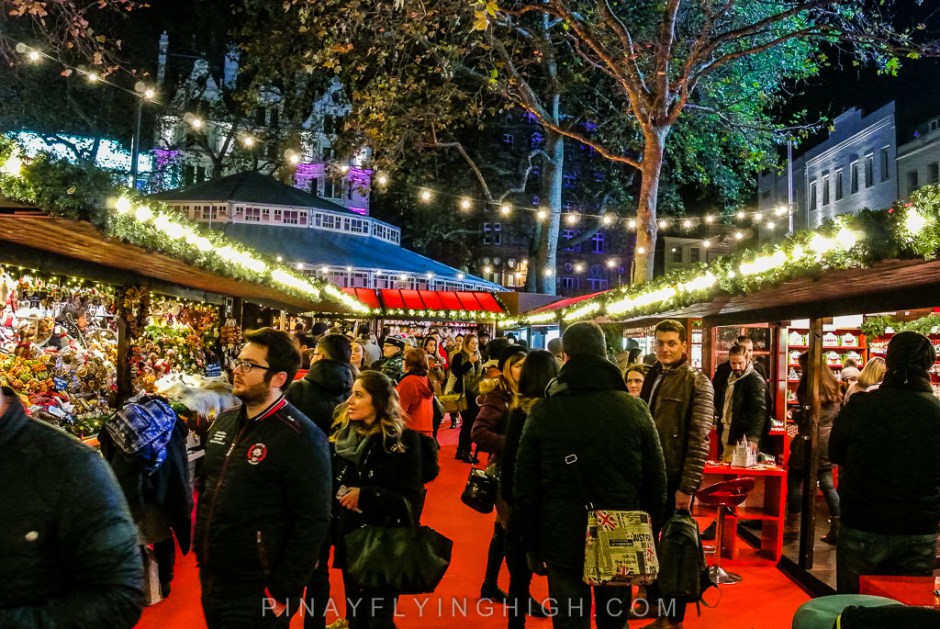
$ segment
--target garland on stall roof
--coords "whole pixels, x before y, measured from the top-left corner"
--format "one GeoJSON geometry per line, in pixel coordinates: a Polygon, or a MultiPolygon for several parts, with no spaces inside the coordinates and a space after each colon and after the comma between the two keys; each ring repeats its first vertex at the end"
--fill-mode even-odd
{"type": "Polygon", "coordinates": [[[895,333],[906,331],[912,331],[927,335],[936,334],[940,328],[940,313],[932,313],[924,317],[908,321],[900,321],[888,316],[879,316],[866,318],[861,327],[862,332],[871,340],[885,335],[889,327],[895,333]]]}
{"type": "Polygon", "coordinates": [[[819,278],[829,271],[869,267],[879,261],[893,259],[933,259],[940,251],[940,186],[923,186],[913,194],[910,202],[900,203],[887,210],[863,210],[855,214],[846,214],[827,221],[816,230],[803,230],[787,236],[782,242],[726,256],[660,277],[639,286],[614,289],[565,309],[504,321],[503,328],[562,320],[567,323],[603,316],[615,320],[647,316],[708,301],[720,294],[735,295],[749,294],[796,279],[819,278]]]}
{"type": "Polygon", "coordinates": [[[326,282],[301,275],[216,232],[204,230],[197,224],[162,204],[143,198],[135,192],[117,186],[106,172],[81,168],[62,160],[52,160],[46,154],[26,161],[15,142],[0,136],[0,194],[10,199],[32,205],[53,216],[91,223],[109,237],[175,258],[203,270],[231,278],[274,287],[288,294],[310,300],[325,298],[358,313],[368,314],[368,307],[326,282]]]}

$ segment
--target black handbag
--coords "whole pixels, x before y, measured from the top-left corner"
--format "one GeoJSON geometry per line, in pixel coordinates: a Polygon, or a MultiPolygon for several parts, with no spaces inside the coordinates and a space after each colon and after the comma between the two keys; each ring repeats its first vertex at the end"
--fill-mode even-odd
{"type": "Polygon", "coordinates": [[[495,506],[498,488],[498,478],[486,469],[472,466],[464,489],[461,496],[461,501],[472,509],[484,514],[491,513],[495,506]]]}
{"type": "Polygon", "coordinates": [[[426,526],[415,526],[410,506],[405,500],[407,515],[405,526],[390,526],[366,525],[344,536],[347,560],[346,573],[353,584],[359,588],[381,592],[389,595],[430,593],[434,591],[446,572],[451,560],[453,542],[443,535],[426,526]]]}

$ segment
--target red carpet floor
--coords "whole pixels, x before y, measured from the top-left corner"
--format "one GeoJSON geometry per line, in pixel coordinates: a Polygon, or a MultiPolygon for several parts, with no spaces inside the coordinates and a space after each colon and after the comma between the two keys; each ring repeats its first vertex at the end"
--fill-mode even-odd
{"type": "MultiPolygon", "coordinates": [[[[472,629],[493,629],[506,627],[502,606],[480,602],[478,598],[494,516],[478,514],[462,504],[459,497],[468,472],[468,465],[454,460],[457,432],[443,428],[440,433],[442,473],[428,488],[428,498],[423,521],[454,540],[453,560],[449,570],[435,594],[421,597],[401,597],[396,625],[402,629],[441,629],[454,626],[466,617],[472,629]]],[[[793,612],[810,597],[773,566],[755,566],[745,560],[741,565],[725,562],[745,578],[740,584],[722,587],[720,604],[714,609],[703,608],[701,617],[697,617],[694,607],[689,609],[685,626],[689,628],[752,629],[789,629],[793,612]]],[[[178,559],[171,595],[159,604],[146,608],[138,627],[146,629],[199,629],[205,627],[201,612],[198,574],[192,554],[178,559]]],[[[343,613],[341,576],[337,570],[332,573],[333,596],[339,609],[343,613]]],[[[534,577],[532,593],[539,598],[548,597],[545,578],[534,577]]],[[[536,629],[550,629],[551,621],[547,619],[529,619],[528,625],[536,629]]],[[[503,589],[508,585],[508,576],[504,566],[500,579],[503,589]]],[[[292,629],[300,629],[303,621],[295,616],[291,625],[292,629]]],[[[650,622],[636,620],[629,623],[632,628],[642,627],[650,622]]],[[[714,589],[705,597],[712,603],[717,597],[714,589]]],[[[335,616],[329,615],[328,622],[335,620],[335,616]]]]}

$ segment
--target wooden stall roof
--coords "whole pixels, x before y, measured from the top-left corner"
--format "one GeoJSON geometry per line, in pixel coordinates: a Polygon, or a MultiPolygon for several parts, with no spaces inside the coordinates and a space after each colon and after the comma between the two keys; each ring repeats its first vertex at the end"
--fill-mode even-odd
{"type": "MultiPolygon", "coordinates": [[[[342,311],[344,307],[337,303],[313,301],[280,291],[270,286],[229,278],[205,271],[169,256],[109,238],[89,223],[48,216],[40,211],[4,199],[2,206],[7,212],[0,212],[0,240],[70,258],[125,271],[142,278],[150,278],[201,291],[252,300],[295,311],[342,311]]],[[[81,274],[80,267],[76,266],[76,276],[81,274]]]]}
{"type": "Polygon", "coordinates": [[[743,295],[720,295],[708,301],[650,315],[615,321],[638,326],[651,325],[664,318],[703,318],[708,325],[732,325],[761,322],[872,313],[935,306],[940,302],[940,259],[926,260],[886,260],[865,268],[826,272],[818,277],[796,279],[777,286],[743,295]]]}

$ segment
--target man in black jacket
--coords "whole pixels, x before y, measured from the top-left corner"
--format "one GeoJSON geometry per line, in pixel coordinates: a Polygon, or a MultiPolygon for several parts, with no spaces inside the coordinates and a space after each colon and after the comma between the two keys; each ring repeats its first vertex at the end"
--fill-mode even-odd
{"type": "Polygon", "coordinates": [[[287,333],[266,328],[246,333],[246,343],[233,365],[234,393],[244,405],[221,412],[208,432],[194,543],[200,567],[203,609],[209,629],[231,626],[287,627],[316,564],[330,523],[331,466],[326,435],[286,400],[282,392],[300,366],[300,354],[287,333]]]}
{"type": "Polygon", "coordinates": [[[829,441],[829,458],[840,467],[839,489],[841,521],[837,545],[837,586],[839,593],[858,593],[860,574],[929,576],[935,565],[937,524],[940,519],[940,401],[934,396],[928,372],[937,357],[927,336],[913,332],[900,332],[889,341],[886,357],[887,374],[878,390],[854,394],[835,419],[829,441]]]}
{"type": "MultiPolygon", "coordinates": [[[[594,323],[575,323],[563,335],[564,364],[557,379],[548,386],[545,399],[534,404],[524,429],[516,460],[514,496],[523,538],[532,570],[543,575],[547,569],[550,596],[556,603],[555,629],[588,627],[591,604],[591,587],[582,582],[587,515],[585,504],[615,510],[644,510],[658,523],[666,501],[666,478],[664,458],[655,426],[645,404],[629,395],[618,368],[607,360],[603,331],[594,323]]],[[[625,628],[630,606],[630,587],[603,587],[593,588],[598,629],[625,628]]]]}
{"type": "Polygon", "coordinates": [[[3,387],[0,391],[0,510],[0,627],[34,628],[53,627],[89,627],[130,628],[136,624],[144,604],[142,560],[137,542],[137,532],[121,491],[107,464],[95,451],[43,422],[30,420],[13,390],[3,387]]]}
{"type": "Polygon", "coordinates": [[[734,446],[744,439],[755,452],[769,430],[769,418],[766,405],[766,384],[751,362],[748,350],[743,346],[736,343],[729,350],[729,364],[731,371],[722,394],[723,398],[717,406],[720,410],[718,427],[723,461],[727,462],[731,461],[734,446]]]}
{"type": "MultiPolygon", "coordinates": [[[[350,364],[351,344],[345,336],[338,334],[328,334],[322,338],[314,351],[309,371],[303,379],[292,383],[287,394],[287,399],[317,425],[328,437],[331,433],[334,409],[349,397],[354,379],[353,370],[350,364]]],[[[329,602],[330,591],[329,568],[328,564],[331,545],[331,540],[327,537],[321,549],[317,565],[307,586],[306,605],[307,609],[304,622],[305,629],[322,629],[325,625],[325,616],[329,602]]]]}

